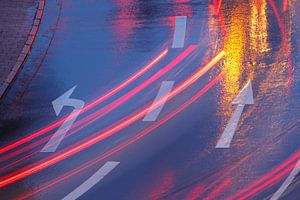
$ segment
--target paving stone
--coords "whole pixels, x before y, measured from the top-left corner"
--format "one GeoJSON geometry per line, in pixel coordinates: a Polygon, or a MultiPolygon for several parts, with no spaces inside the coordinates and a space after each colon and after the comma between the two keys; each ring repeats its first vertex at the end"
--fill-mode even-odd
{"type": "MultiPolygon", "coordinates": [[[[39,6],[39,0],[0,0],[0,85],[8,79],[9,75],[14,67],[26,43],[33,25],[34,23],[34,18],[36,14],[37,10],[39,6]]],[[[9,80],[12,78],[10,76],[9,80]]]]}

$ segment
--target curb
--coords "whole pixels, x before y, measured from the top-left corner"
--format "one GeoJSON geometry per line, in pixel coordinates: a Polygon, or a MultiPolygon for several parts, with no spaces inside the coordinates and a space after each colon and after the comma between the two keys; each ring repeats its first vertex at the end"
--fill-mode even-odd
{"type": "Polygon", "coordinates": [[[44,11],[45,3],[46,0],[39,0],[37,11],[34,18],[33,25],[26,42],[17,60],[17,61],[11,70],[5,81],[2,82],[0,86],[0,99],[2,99],[16,78],[22,67],[25,63],[32,49],[37,35],[39,30],[44,11]]]}

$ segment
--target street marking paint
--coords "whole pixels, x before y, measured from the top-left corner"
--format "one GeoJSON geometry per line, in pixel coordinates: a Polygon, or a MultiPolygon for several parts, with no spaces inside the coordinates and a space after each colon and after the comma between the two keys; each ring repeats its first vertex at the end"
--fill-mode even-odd
{"type": "Polygon", "coordinates": [[[156,105],[163,97],[168,96],[172,89],[174,85],[175,81],[163,81],[156,97],[150,109],[146,115],[143,119],[143,121],[156,121],[156,120],[164,106],[167,100],[167,98],[164,98],[160,105],[155,108],[153,108],[153,105],[156,105]]]}
{"type": "MultiPolygon", "coordinates": [[[[60,183],[65,180],[69,177],[79,173],[83,171],[105,159],[121,151],[143,138],[152,133],[156,129],[164,124],[183,111],[204,95],[218,83],[224,77],[224,73],[221,73],[212,80],[194,95],[185,102],[170,113],[169,113],[161,119],[151,125],[128,140],[110,149],[101,155],[92,160],[81,165],[61,175],[54,180],[56,184],[60,183]]],[[[52,181],[50,181],[42,185],[38,189],[31,192],[28,192],[22,196],[22,199],[28,199],[32,196],[46,190],[53,186],[52,181]]]]}
{"type": "Polygon", "coordinates": [[[65,121],[60,127],[54,134],[41,151],[42,152],[55,152],[57,148],[77,118],[85,104],[82,100],[74,99],[69,98],[74,91],[76,87],[75,85],[74,87],[69,90],[52,102],[54,110],[57,116],[59,115],[61,111],[64,106],[70,106],[74,107],[74,109],[72,113],[67,117],[65,121]]]}
{"type": "Polygon", "coordinates": [[[108,161],[96,172],[89,178],[87,180],[74,190],[61,200],[73,200],[77,199],[89,190],[101,180],[117,166],[120,162],[110,161],[108,161]]]}
{"type": "MultiPolygon", "coordinates": [[[[61,151],[57,154],[49,158],[49,157],[42,159],[37,163],[34,163],[24,167],[18,169],[18,173],[12,172],[0,178],[0,188],[7,186],[38,172],[44,169],[54,165],[80,152],[113,135],[134,123],[138,120],[144,117],[150,109],[150,106],[146,106],[141,111],[140,109],[130,115],[125,117],[120,120],[115,124],[109,127],[110,129],[103,130],[103,129],[89,136],[86,140],[82,142],[80,141],[61,151]]],[[[222,50],[206,64],[202,66],[188,78],[184,80],[175,88],[171,92],[168,96],[169,99],[172,99],[194,83],[204,75],[224,58],[225,54],[225,50],[222,50]]],[[[155,106],[159,106],[159,105],[162,100],[155,105],[155,106]]]]}
{"type": "Polygon", "coordinates": [[[296,165],[287,178],[277,191],[274,193],[270,200],[278,200],[280,197],[288,187],[293,181],[298,173],[299,173],[300,169],[300,161],[299,159],[296,165]]]}
{"type": "Polygon", "coordinates": [[[227,125],[216,146],[216,148],[229,148],[240,118],[246,104],[254,104],[252,87],[251,82],[250,80],[246,85],[240,92],[233,101],[232,104],[237,104],[237,108],[235,110],[227,125]]]}
{"type": "MultiPolygon", "coordinates": [[[[163,51],[155,58],[149,63],[130,76],[130,77],[122,82],[118,85],[107,92],[102,96],[99,97],[85,106],[82,110],[81,113],[87,112],[88,111],[101,103],[114,95],[126,87],[141,76],[151,69],[167,55],[169,50],[168,51],[168,48],[163,51]]],[[[0,154],[2,154],[13,149],[18,147],[34,139],[43,135],[56,128],[57,128],[66,121],[67,117],[63,117],[63,118],[49,124],[45,127],[37,131],[35,131],[22,138],[19,138],[13,142],[3,147],[0,147],[0,154]]],[[[8,86],[9,85],[5,83],[4,85],[0,86],[0,97],[5,91],[8,86]]]]}
{"type": "Polygon", "coordinates": [[[175,27],[173,41],[172,48],[183,48],[184,46],[185,39],[186,29],[187,16],[176,16],[175,23],[175,27]]]}

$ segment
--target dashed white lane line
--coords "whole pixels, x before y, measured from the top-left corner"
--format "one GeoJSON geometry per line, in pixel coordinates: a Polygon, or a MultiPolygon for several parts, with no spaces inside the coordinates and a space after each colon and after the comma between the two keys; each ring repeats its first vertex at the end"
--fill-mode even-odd
{"type": "MultiPolygon", "coordinates": [[[[171,91],[173,87],[175,82],[173,81],[163,81],[156,97],[152,105],[154,105],[155,105],[164,97],[168,95],[171,91]]],[[[155,108],[153,110],[151,105],[151,107],[149,111],[143,119],[143,121],[156,121],[156,120],[164,106],[167,100],[167,98],[165,98],[164,101],[161,102],[160,106],[159,106],[155,108]]]]}
{"type": "Polygon", "coordinates": [[[172,48],[182,48],[184,47],[185,39],[186,29],[187,17],[185,16],[176,16],[175,21],[175,28],[173,40],[172,48]]]}
{"type": "Polygon", "coordinates": [[[246,104],[254,104],[252,87],[251,82],[250,80],[246,85],[240,92],[233,101],[232,104],[237,104],[237,107],[234,112],[227,125],[216,146],[216,148],[229,148],[234,135],[236,129],[240,118],[246,104]]]}
{"type": "Polygon", "coordinates": [[[278,200],[280,197],[288,187],[293,181],[296,175],[299,173],[300,169],[300,161],[299,159],[295,167],[284,182],[280,187],[273,195],[270,200],[278,200]]]}
{"type": "Polygon", "coordinates": [[[69,90],[52,102],[54,110],[55,110],[57,116],[59,115],[64,106],[69,106],[74,107],[74,110],[60,127],[53,135],[49,141],[46,144],[41,151],[42,152],[55,152],[57,148],[77,118],[85,104],[82,100],[74,99],[70,98],[76,87],[75,85],[74,87],[69,90]]]}
{"type": "Polygon", "coordinates": [[[120,162],[110,161],[108,162],[107,162],[95,173],[83,183],[78,187],[70,193],[65,197],[61,200],[74,200],[80,197],[81,196],[95,185],[102,179],[117,166],[120,162]]]}

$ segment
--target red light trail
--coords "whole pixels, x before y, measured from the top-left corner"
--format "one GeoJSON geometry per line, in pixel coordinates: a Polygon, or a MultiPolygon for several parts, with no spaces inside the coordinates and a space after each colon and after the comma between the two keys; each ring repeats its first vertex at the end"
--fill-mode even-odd
{"type": "MultiPolygon", "coordinates": [[[[81,114],[89,110],[112,96],[127,86],[142,75],[148,71],[153,67],[163,58],[167,55],[168,51],[168,49],[166,49],[162,52],[153,60],[147,65],[134,74],[128,79],[96,100],[87,105],[82,109],[81,114]]],[[[59,127],[60,125],[64,123],[67,118],[68,117],[63,117],[63,118],[57,121],[38,131],[30,134],[29,135],[4,147],[0,148],[0,154],[2,154],[13,149],[34,139],[54,129],[59,127]]]]}
{"type": "MultiPolygon", "coordinates": [[[[156,73],[147,80],[134,89],[130,91],[116,100],[109,104],[98,110],[94,113],[74,123],[72,127],[73,128],[80,126],[82,126],[76,129],[76,132],[80,130],[89,125],[98,119],[104,116],[125,102],[142,90],[148,86],[166,73],[173,68],[182,61],[197,48],[197,45],[190,45],[187,49],[161,70],[156,73]]],[[[49,135],[46,139],[42,139],[23,148],[17,151],[15,151],[1,158],[0,161],[1,162],[5,160],[18,155],[33,148],[45,142],[49,139],[49,135]]],[[[34,152],[38,154],[39,151],[34,152]]]]}
{"type": "Polygon", "coordinates": [[[189,192],[184,199],[185,200],[196,200],[201,196],[204,194],[205,190],[205,185],[204,185],[201,183],[197,185],[190,191],[189,192]]]}
{"type": "Polygon", "coordinates": [[[117,100],[100,109],[94,113],[84,119],[80,120],[76,126],[75,127],[82,125],[79,130],[89,125],[99,119],[113,110],[146,87],[148,86],[163,75],[172,69],[195,50],[198,46],[196,45],[191,45],[181,54],[171,62],[164,68],[159,71],[155,74],[149,79],[141,84],[137,87],[129,92],[125,95],[121,97],[117,100]]]}
{"type": "Polygon", "coordinates": [[[25,199],[35,194],[55,185],[73,176],[90,167],[91,167],[99,162],[120,151],[143,138],[162,125],[184,110],[201,97],[214,86],[220,81],[224,74],[222,73],[221,73],[197,93],[186,102],[166,116],[162,119],[156,122],[149,127],[142,131],[138,134],[131,138],[129,140],[122,143],[110,150],[95,159],[88,162],[68,172],[54,180],[45,184],[36,190],[32,192],[24,194],[23,196],[18,198],[19,199],[25,199]]]}
{"type": "Polygon", "coordinates": [[[275,14],[276,19],[278,23],[281,33],[283,38],[281,39],[286,40],[285,37],[285,29],[280,17],[278,10],[275,4],[274,0],[269,0],[269,2],[275,14]]]}
{"type": "Polygon", "coordinates": [[[259,192],[277,182],[284,176],[290,172],[295,166],[296,163],[300,157],[300,151],[296,153],[287,160],[266,174],[256,181],[255,181],[243,189],[238,192],[234,195],[230,196],[227,200],[239,199],[246,199],[250,197],[251,196],[255,195],[259,192]]]}
{"type": "Polygon", "coordinates": [[[201,68],[182,83],[172,90],[172,92],[155,103],[151,105],[146,107],[140,111],[137,112],[133,115],[128,118],[119,121],[117,125],[108,130],[98,132],[85,140],[86,141],[76,143],[70,147],[63,151],[57,153],[60,153],[49,158],[41,160],[38,164],[34,165],[30,165],[5,176],[1,179],[0,184],[0,188],[15,182],[39,171],[55,164],[83,150],[97,143],[132,124],[143,117],[148,111],[156,108],[163,102],[167,101],[171,99],[184,90],[192,84],[202,76],[216,64],[224,57],[225,53],[226,52],[222,51],[208,63],[208,64],[201,68]]]}
{"type": "Polygon", "coordinates": [[[211,194],[210,193],[208,197],[204,198],[204,200],[212,200],[216,199],[219,195],[229,187],[231,183],[231,178],[229,177],[224,180],[226,181],[223,181],[211,194]]]}
{"type": "MultiPolygon", "coordinates": [[[[11,174],[0,180],[0,188],[10,184],[57,163],[97,143],[132,124],[141,118],[149,111],[150,107],[147,107],[136,113],[136,116],[132,115],[127,119],[122,120],[114,127],[108,131],[95,133],[99,135],[94,138],[89,138],[77,146],[72,148],[68,148],[60,155],[56,155],[45,161],[35,166],[24,167],[23,170],[11,174]]],[[[203,95],[220,80],[223,74],[218,74],[220,75],[207,85],[195,96],[173,112],[164,118],[143,131],[138,135],[107,152],[96,159],[71,171],[38,190],[39,191],[43,190],[60,182],[80,172],[110,156],[122,150],[129,145],[137,141],[168,121],[203,95]]],[[[293,169],[296,161],[299,157],[299,152],[287,161],[264,176],[260,179],[230,198],[230,199],[246,199],[256,194],[265,188],[277,182],[281,178],[293,169]]],[[[76,132],[92,123],[117,107],[126,101],[131,97],[136,94],[159,77],[161,70],[157,76],[152,77],[128,93],[112,103],[81,120],[76,123],[74,127],[79,127],[76,132]]],[[[87,111],[109,98],[127,86],[149,70],[164,57],[168,54],[168,48],[150,63],[138,72],[115,88],[109,91],[108,93],[84,107],[82,113],[87,111]]],[[[190,77],[180,85],[166,97],[165,97],[150,108],[152,109],[159,106],[162,101],[171,99],[191,85],[215,65],[225,55],[222,51],[218,56],[213,59],[209,64],[190,77]]],[[[0,154],[7,152],[34,139],[39,137],[48,132],[60,126],[66,120],[66,116],[58,121],[16,142],[4,147],[0,148],[0,154]]],[[[277,19],[282,35],[284,35],[284,26],[283,25],[273,0],[269,0],[277,19]]],[[[206,199],[213,199],[214,195],[218,194],[226,188],[232,181],[227,178],[224,183],[216,189],[215,193],[206,199]]],[[[222,0],[218,1],[217,13],[219,14],[222,3],[222,0]]],[[[283,11],[287,10],[288,1],[284,0],[283,11]]],[[[25,151],[22,149],[9,155],[14,156],[25,151]]],[[[34,146],[40,145],[50,137],[46,137],[34,146]]],[[[174,67],[180,62],[175,60],[170,65],[174,67]]],[[[183,57],[184,58],[196,48],[195,45],[193,50],[183,57]]],[[[162,72],[165,73],[171,69],[172,67],[162,72]]],[[[1,158],[0,161],[4,160],[9,157],[5,157],[5,159],[1,158]]],[[[283,36],[285,42],[287,37],[283,36]]],[[[25,149],[30,150],[32,146],[25,149]]]]}
{"type": "Polygon", "coordinates": [[[286,12],[288,4],[288,0],[284,0],[283,7],[283,11],[286,12]]]}
{"type": "Polygon", "coordinates": [[[217,9],[217,14],[219,14],[222,3],[222,0],[219,0],[218,6],[217,9]]]}

